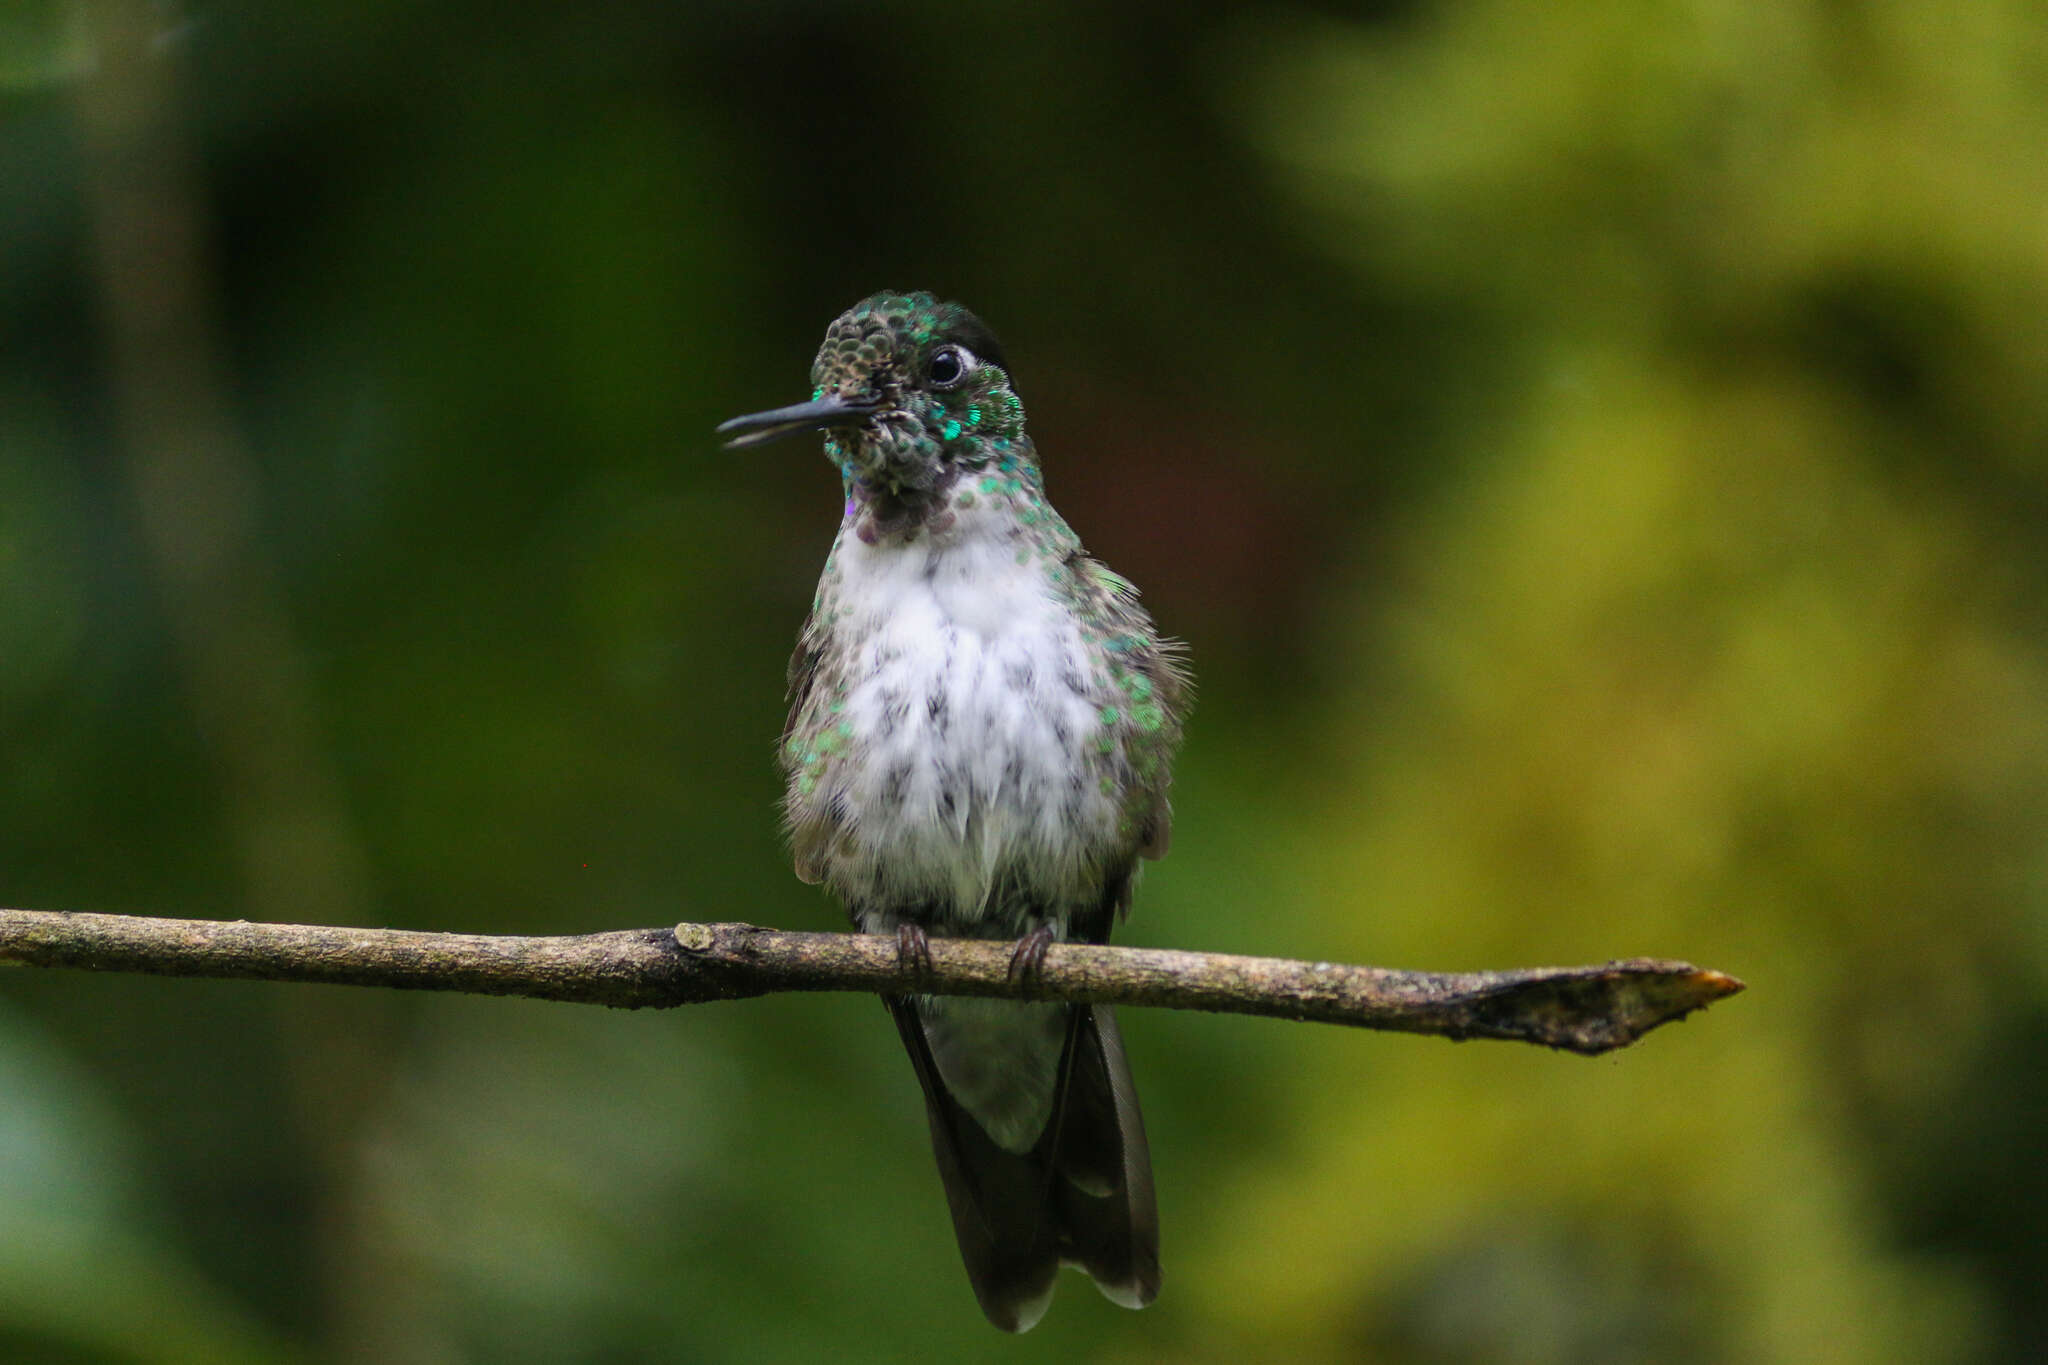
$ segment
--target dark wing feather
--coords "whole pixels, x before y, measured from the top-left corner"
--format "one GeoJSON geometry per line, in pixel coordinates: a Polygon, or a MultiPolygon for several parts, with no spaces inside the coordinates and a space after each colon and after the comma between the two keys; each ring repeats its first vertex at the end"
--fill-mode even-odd
{"type": "Polygon", "coordinates": [[[1034,1325],[1049,1303],[1060,1260],[1058,1230],[1048,1216],[1045,1164],[1037,1152],[1017,1154],[1000,1149],[954,1099],[939,1075],[915,1004],[906,998],[885,999],[912,1060],[925,1095],[934,1151],[964,1263],[976,1297],[989,1321],[1005,1331],[1022,1332],[1034,1325]]]}
{"type": "Polygon", "coordinates": [[[1083,1267],[1112,1301],[1136,1309],[1151,1303],[1160,1287],[1157,1215],[1146,1138],[1130,1073],[1113,1015],[1106,1007],[1071,1007],[1055,1114],[1038,1146],[1022,1155],[999,1148],[951,1095],[938,1072],[915,1004],[901,998],[887,1002],[925,1093],[933,1146],[965,1268],[983,1312],[994,1325],[1011,1332],[1027,1331],[1046,1310],[1061,1262],[1083,1267]]]}
{"type": "Polygon", "coordinates": [[[1163,715],[1156,739],[1158,758],[1156,774],[1151,783],[1150,806],[1140,825],[1137,852],[1148,860],[1164,857],[1171,844],[1170,762],[1193,699],[1193,684],[1186,665],[1186,646],[1179,640],[1158,636],[1133,584],[1078,548],[1065,559],[1072,599],[1085,617],[1104,623],[1111,634],[1137,637],[1143,644],[1124,653],[1124,661],[1152,685],[1151,699],[1163,715]]]}
{"type": "Polygon", "coordinates": [[[1061,1258],[1084,1268],[1107,1297],[1127,1308],[1141,1308],[1152,1302],[1160,1289],[1159,1230],[1147,1141],[1127,1061],[1112,1011],[1107,1006],[1075,1007],[1066,1064],[1066,1097],[1055,1123],[1054,1168],[1062,1178],[1052,1186],[1061,1230],[1061,1258]]]}
{"type": "MultiPolygon", "coordinates": [[[[816,683],[819,667],[828,643],[811,623],[807,623],[792,654],[787,675],[788,712],[778,749],[778,757],[792,780],[797,768],[789,747],[792,736],[796,734],[816,683]]],[[[824,880],[823,852],[828,832],[815,822],[799,825],[793,818],[789,826],[795,872],[801,881],[815,886],[824,880]]]]}

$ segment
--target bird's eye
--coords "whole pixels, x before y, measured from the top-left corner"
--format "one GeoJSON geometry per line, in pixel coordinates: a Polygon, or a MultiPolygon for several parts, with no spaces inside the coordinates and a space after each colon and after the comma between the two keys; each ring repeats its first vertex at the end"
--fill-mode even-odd
{"type": "Polygon", "coordinates": [[[939,389],[950,389],[961,383],[975,368],[976,362],[972,354],[959,345],[947,344],[935,350],[927,363],[927,375],[932,386],[939,389]]]}

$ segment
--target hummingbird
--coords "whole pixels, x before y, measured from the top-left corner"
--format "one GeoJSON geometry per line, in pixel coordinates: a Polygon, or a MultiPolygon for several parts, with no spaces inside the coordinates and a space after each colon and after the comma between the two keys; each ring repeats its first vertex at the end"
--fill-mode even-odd
{"type": "MultiPolygon", "coordinates": [[[[1053,942],[1103,943],[1129,906],[1142,863],[1168,851],[1170,766],[1191,694],[1180,643],[1160,637],[1130,583],[1090,556],[1046,498],[1038,458],[1000,345],[974,313],[926,292],[873,294],[831,322],[812,368],[810,401],[736,418],[718,427],[732,449],[817,430],[845,493],[841,522],[788,671],[790,709],[778,755],[787,781],[784,811],[797,876],[835,892],[858,931],[895,936],[902,961],[929,963],[929,936],[1014,940],[1011,975],[1029,978],[1053,942]]],[[[961,1255],[980,1307],[995,1327],[1022,1333],[1044,1314],[1062,1263],[1081,1267],[1111,1301],[1136,1309],[1153,1301],[1160,1285],[1157,1211],[1144,1125],[1117,1024],[1108,1006],[911,994],[885,999],[924,1091],[931,1138],[961,1255]]]]}

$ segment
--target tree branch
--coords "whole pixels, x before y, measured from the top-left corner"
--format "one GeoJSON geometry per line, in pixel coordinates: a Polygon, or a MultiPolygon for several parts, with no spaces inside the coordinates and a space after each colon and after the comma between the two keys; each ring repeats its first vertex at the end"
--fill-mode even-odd
{"type": "Polygon", "coordinates": [[[1041,972],[1021,982],[1010,975],[1010,943],[933,938],[928,965],[901,961],[893,937],[790,932],[726,923],[552,937],[516,937],[0,909],[0,964],[183,976],[433,989],[637,1008],[743,998],[783,991],[913,992],[1155,1006],[1310,1020],[1449,1037],[1520,1040],[1591,1055],[1629,1044],[1650,1030],[1745,988],[1734,977],[1681,962],[1634,958],[1596,966],[1450,974],[1192,952],[1069,944],[1051,945],[1041,972]]]}

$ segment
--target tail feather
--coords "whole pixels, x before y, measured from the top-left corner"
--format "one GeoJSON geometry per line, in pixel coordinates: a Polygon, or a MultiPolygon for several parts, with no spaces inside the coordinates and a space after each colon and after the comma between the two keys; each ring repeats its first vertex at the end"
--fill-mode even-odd
{"type": "Polygon", "coordinates": [[[887,1000],[924,1091],[934,1150],[969,1280],[987,1319],[1003,1330],[1022,1333],[1035,1324],[1049,1304],[1060,1263],[1076,1264],[1088,1272],[1111,1300],[1132,1309],[1151,1303],[1159,1288],[1158,1228],[1147,1144],[1126,1058],[1112,1014],[1106,1007],[1072,1006],[1060,1064],[1059,1100],[1044,1134],[1032,1149],[1018,1154],[999,1147],[948,1090],[935,1063],[919,1010],[910,999],[887,1000]]]}
{"type": "Polygon", "coordinates": [[[1062,1232],[1062,1258],[1084,1269],[1108,1298],[1126,1308],[1142,1308],[1154,1300],[1161,1284],[1156,1204],[1143,1121],[1113,1012],[1106,1007],[1076,1007],[1067,1063],[1066,1096],[1054,1165],[1063,1178],[1053,1184],[1062,1232]]]}

